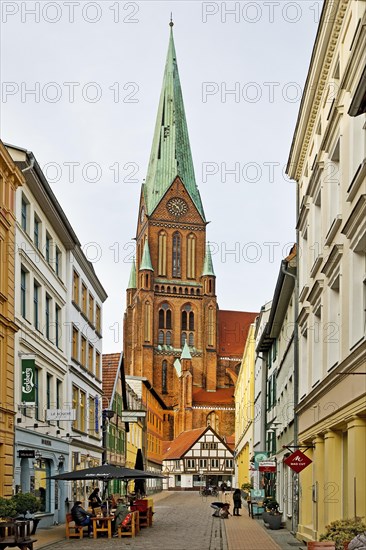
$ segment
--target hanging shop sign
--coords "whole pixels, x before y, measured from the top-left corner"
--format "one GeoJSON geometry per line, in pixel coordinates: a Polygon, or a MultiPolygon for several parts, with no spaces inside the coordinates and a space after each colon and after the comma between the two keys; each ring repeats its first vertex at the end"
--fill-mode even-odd
{"type": "Polygon", "coordinates": [[[255,452],[254,453],[254,469],[257,470],[258,470],[259,464],[260,462],[265,461],[268,459],[268,453],[264,451],[257,451],[255,452]]]}
{"type": "Polygon", "coordinates": [[[76,409],[47,409],[46,412],[46,421],[74,421],[76,418],[76,409]]]}
{"type": "Polygon", "coordinates": [[[274,461],[263,461],[259,462],[259,470],[260,472],[275,473],[276,471],[276,462],[274,461]]]}
{"type": "Polygon", "coordinates": [[[21,450],[18,450],[18,458],[35,458],[35,450],[25,449],[21,450]]]}
{"type": "Polygon", "coordinates": [[[35,404],[36,391],[35,384],[35,358],[28,358],[26,359],[22,359],[21,364],[21,382],[22,394],[21,398],[22,402],[28,405],[31,404],[35,404]]]}
{"type": "Polygon", "coordinates": [[[299,450],[297,450],[283,461],[293,470],[298,473],[300,472],[313,462],[312,461],[312,460],[299,450]]]}

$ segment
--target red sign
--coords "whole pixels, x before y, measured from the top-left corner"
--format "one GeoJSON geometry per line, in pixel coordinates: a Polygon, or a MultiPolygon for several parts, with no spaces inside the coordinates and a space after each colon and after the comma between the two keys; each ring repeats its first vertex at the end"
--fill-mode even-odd
{"type": "Polygon", "coordinates": [[[276,472],[276,462],[274,461],[262,461],[258,463],[260,472],[272,472],[270,473],[276,472]]]}
{"type": "Polygon", "coordinates": [[[302,471],[302,470],[312,463],[312,460],[299,450],[296,450],[293,454],[286,458],[284,462],[292,469],[296,472],[298,473],[302,471]]]}

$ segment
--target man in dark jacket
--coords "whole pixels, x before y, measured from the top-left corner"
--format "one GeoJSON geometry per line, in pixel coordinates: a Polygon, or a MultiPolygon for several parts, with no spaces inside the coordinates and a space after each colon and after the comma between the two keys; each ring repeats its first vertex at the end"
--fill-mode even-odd
{"type": "Polygon", "coordinates": [[[84,509],[81,505],[81,501],[76,501],[73,506],[71,510],[72,517],[76,525],[83,526],[88,526],[88,529],[89,537],[92,537],[92,526],[91,517],[84,509]]]}

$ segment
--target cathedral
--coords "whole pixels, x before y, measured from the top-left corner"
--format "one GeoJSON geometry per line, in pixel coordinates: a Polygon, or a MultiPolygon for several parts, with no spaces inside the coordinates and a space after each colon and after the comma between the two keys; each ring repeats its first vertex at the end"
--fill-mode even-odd
{"type": "Polygon", "coordinates": [[[126,375],[146,377],[167,406],[164,425],[164,439],[171,440],[183,432],[209,425],[225,438],[233,435],[235,428],[234,388],[249,327],[256,317],[256,313],[250,313],[219,310],[216,295],[216,280],[210,248],[206,240],[206,218],[199,190],[196,183],[183,100],[171,23],[169,44],[155,129],[146,179],[142,186],[138,214],[136,237],[136,260],[132,266],[127,291],[127,301],[124,322],[124,362],[126,375]]]}

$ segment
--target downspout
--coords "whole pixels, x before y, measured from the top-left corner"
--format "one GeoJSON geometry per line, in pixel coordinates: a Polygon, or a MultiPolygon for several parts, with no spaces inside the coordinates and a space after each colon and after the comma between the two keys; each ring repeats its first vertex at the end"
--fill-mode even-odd
{"type": "Polygon", "coordinates": [[[29,166],[28,166],[22,170],[21,171],[23,174],[28,171],[32,169],[34,166],[35,162],[35,158],[32,153],[27,153],[27,155],[31,155],[30,158],[30,162],[29,166]]]}
{"type": "MultiPolygon", "coordinates": [[[[299,342],[298,325],[299,303],[299,281],[298,277],[299,265],[299,231],[297,226],[296,231],[296,275],[287,270],[287,262],[283,259],[281,269],[284,274],[293,278],[295,283],[294,290],[294,370],[293,377],[294,389],[293,400],[294,412],[293,445],[295,451],[298,444],[298,416],[296,410],[299,400],[299,342]]],[[[293,471],[292,496],[292,533],[296,534],[298,526],[299,516],[299,485],[298,474],[293,471]]],[[[296,220],[298,220],[299,206],[299,189],[297,184],[296,195],[296,220]]]]}

